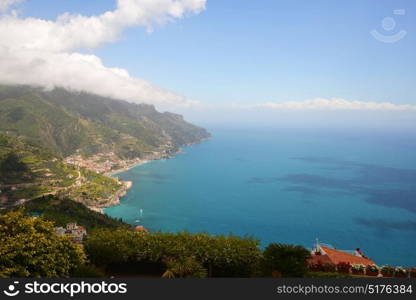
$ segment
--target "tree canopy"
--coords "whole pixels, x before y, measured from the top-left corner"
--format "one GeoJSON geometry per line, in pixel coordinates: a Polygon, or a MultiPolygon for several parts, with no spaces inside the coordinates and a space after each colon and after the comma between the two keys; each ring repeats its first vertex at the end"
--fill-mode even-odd
{"type": "Polygon", "coordinates": [[[67,237],[59,236],[54,232],[53,223],[46,221],[41,218],[34,218],[25,216],[22,210],[10,212],[0,216],[0,277],[68,277],[71,273],[75,269],[86,262],[86,256],[82,248],[70,241],[67,237]]]}
{"type": "Polygon", "coordinates": [[[85,248],[92,262],[101,266],[107,266],[124,264],[136,262],[163,264],[177,276],[187,276],[197,270],[198,275],[205,273],[199,266],[205,268],[207,276],[228,277],[251,277],[260,258],[261,252],[258,241],[251,238],[242,238],[231,235],[225,236],[213,236],[208,234],[170,233],[144,233],[125,230],[95,230],[87,239],[85,248]],[[184,261],[184,258],[192,258],[192,260],[184,261]],[[187,270],[190,265],[193,272],[187,270]]]}
{"type": "Polygon", "coordinates": [[[307,265],[307,259],[310,258],[310,252],[305,248],[301,246],[289,245],[287,244],[271,243],[266,248],[263,253],[262,266],[263,275],[268,277],[272,275],[274,272],[279,274],[284,277],[303,277],[308,270],[307,265]]]}

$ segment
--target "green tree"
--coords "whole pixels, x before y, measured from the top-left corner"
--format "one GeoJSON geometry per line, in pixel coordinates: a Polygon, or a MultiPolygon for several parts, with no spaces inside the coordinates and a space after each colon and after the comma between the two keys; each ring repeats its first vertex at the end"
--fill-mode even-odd
{"type": "Polygon", "coordinates": [[[185,257],[178,259],[168,259],[166,262],[167,269],[162,276],[164,278],[203,278],[207,277],[207,272],[205,268],[203,268],[202,264],[197,261],[194,257],[185,257]]]}
{"type": "Polygon", "coordinates": [[[281,273],[283,277],[303,277],[306,273],[308,271],[307,266],[307,259],[310,258],[310,252],[302,246],[288,245],[289,244],[270,243],[264,251],[263,256],[261,264],[262,270],[264,276],[268,277],[272,276],[273,272],[277,273],[281,273]]]}
{"type": "Polygon", "coordinates": [[[71,272],[86,262],[86,257],[81,247],[73,243],[66,237],[56,235],[53,227],[53,223],[46,221],[41,218],[34,218],[25,216],[22,210],[10,212],[4,215],[0,216],[0,277],[66,277],[70,276],[71,272]]]}

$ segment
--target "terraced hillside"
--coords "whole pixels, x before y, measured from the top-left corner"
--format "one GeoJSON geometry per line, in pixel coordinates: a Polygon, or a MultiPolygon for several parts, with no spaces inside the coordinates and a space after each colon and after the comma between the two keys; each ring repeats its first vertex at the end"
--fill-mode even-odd
{"type": "Polygon", "coordinates": [[[106,177],[88,170],[65,164],[60,158],[55,156],[49,151],[30,143],[26,142],[22,139],[14,138],[0,134],[0,207],[16,206],[32,199],[45,195],[70,196],[75,200],[84,204],[90,207],[97,207],[104,206],[119,190],[123,188],[123,184],[114,179],[106,177]]]}

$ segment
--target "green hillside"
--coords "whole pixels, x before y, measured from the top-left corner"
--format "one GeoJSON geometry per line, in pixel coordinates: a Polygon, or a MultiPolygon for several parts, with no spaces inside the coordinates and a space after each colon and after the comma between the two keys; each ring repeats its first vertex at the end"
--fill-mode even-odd
{"type": "Polygon", "coordinates": [[[63,163],[63,162],[48,151],[41,148],[33,144],[25,142],[20,139],[13,138],[0,134],[0,205],[11,204],[20,199],[30,199],[40,195],[67,188],[75,183],[79,173],[72,167],[63,163]]]}
{"type": "Polygon", "coordinates": [[[79,203],[66,198],[59,198],[50,194],[49,196],[41,197],[33,200],[27,203],[23,206],[30,215],[37,215],[41,216],[46,220],[54,222],[56,226],[61,226],[65,227],[67,223],[76,222],[85,227],[89,231],[94,228],[105,228],[112,229],[123,228],[128,229],[132,227],[118,219],[114,219],[106,215],[91,210],[79,203]]]}
{"type": "Polygon", "coordinates": [[[123,186],[114,179],[104,176],[83,168],[78,168],[74,166],[66,164],[59,158],[47,150],[18,138],[13,138],[0,133],[0,207],[4,207],[13,206],[43,195],[56,195],[62,197],[67,196],[90,207],[101,207],[106,205],[123,186]]]}
{"type": "Polygon", "coordinates": [[[170,113],[159,113],[153,106],[144,104],[133,104],[125,101],[115,100],[86,93],[72,92],[62,89],[55,89],[51,91],[44,91],[40,89],[26,86],[0,86],[0,131],[10,136],[23,137],[27,140],[48,149],[53,153],[59,156],[64,157],[77,153],[87,156],[97,153],[106,152],[114,152],[121,158],[130,159],[144,156],[150,151],[166,150],[168,152],[176,151],[181,145],[197,142],[210,136],[207,131],[184,121],[181,116],[170,113]]]}

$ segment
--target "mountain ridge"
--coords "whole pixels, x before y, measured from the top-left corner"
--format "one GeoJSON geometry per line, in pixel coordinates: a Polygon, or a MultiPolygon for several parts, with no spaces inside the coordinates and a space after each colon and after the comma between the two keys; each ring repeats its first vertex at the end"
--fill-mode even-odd
{"type": "Polygon", "coordinates": [[[145,156],[146,152],[165,150],[169,153],[176,152],[180,146],[198,142],[211,136],[205,129],[186,122],[181,115],[168,112],[158,112],[153,105],[132,103],[121,100],[116,100],[83,92],[72,92],[59,87],[50,91],[46,91],[36,87],[24,86],[0,86],[0,132],[17,137],[23,137],[28,140],[48,149],[59,156],[64,157],[77,153],[87,156],[102,152],[114,152],[119,157],[128,159],[145,156]]]}

